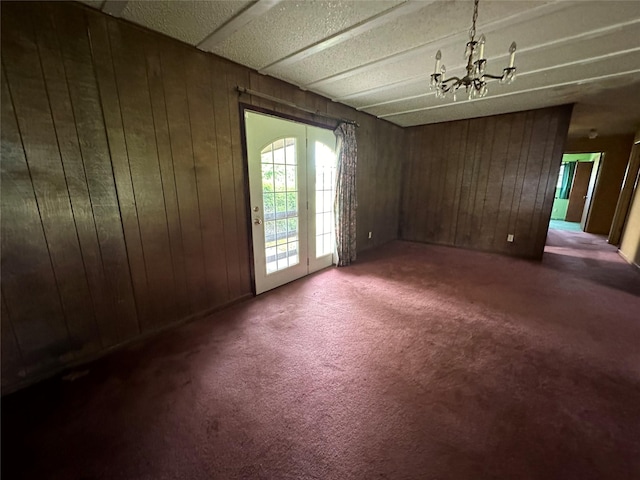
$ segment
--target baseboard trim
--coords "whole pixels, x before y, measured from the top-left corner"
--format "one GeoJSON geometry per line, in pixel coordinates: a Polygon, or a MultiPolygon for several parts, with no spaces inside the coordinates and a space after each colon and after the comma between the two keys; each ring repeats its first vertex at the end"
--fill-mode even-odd
{"type": "Polygon", "coordinates": [[[214,313],[250,299],[254,297],[254,293],[247,293],[225,304],[201,311],[167,324],[160,327],[99,351],[74,360],[63,365],[58,365],[51,368],[40,371],[31,375],[27,374],[24,379],[14,382],[2,386],[1,396],[3,396],[11,394],[40,382],[54,377],[64,372],[82,367],[124,348],[146,341],[151,338],[162,333],[179,327],[187,323],[204,318],[214,313]]]}
{"type": "Polygon", "coordinates": [[[619,249],[618,248],[617,252],[626,262],[635,267],[639,269],[640,269],[640,264],[636,263],[630,259],[619,249]]]}

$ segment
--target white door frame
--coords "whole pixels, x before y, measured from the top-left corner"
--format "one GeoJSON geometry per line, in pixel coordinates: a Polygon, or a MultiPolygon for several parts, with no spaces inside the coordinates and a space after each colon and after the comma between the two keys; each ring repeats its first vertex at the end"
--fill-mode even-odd
{"type": "MultiPolygon", "coordinates": [[[[326,129],[245,108],[243,117],[245,129],[247,166],[249,189],[250,222],[253,256],[253,269],[255,284],[255,293],[259,294],[323,268],[334,264],[333,217],[331,212],[331,251],[327,254],[316,255],[316,238],[323,242],[322,232],[316,232],[316,220],[320,221],[324,219],[324,229],[328,216],[321,211],[333,210],[327,207],[326,192],[316,192],[316,153],[326,159],[327,152],[333,152],[335,159],[335,136],[331,130],[326,129]],[[276,224],[271,213],[264,214],[265,205],[263,195],[262,164],[261,151],[266,147],[284,138],[295,139],[296,167],[285,165],[288,171],[295,169],[297,174],[297,216],[290,217],[287,209],[287,221],[297,218],[297,257],[289,256],[289,266],[282,267],[279,262],[276,272],[272,261],[267,268],[267,245],[264,233],[270,233],[276,224]],[[291,267],[291,259],[298,261],[291,267]],[[317,199],[325,205],[316,205],[317,199]]],[[[320,183],[329,183],[321,179],[328,178],[326,174],[319,177],[319,188],[323,187],[320,183]]],[[[290,154],[294,145],[290,145],[284,149],[290,154]]],[[[296,239],[287,233],[287,242],[296,239]]],[[[277,249],[275,258],[281,258],[282,254],[277,249]]],[[[287,244],[290,251],[295,242],[287,244]]],[[[277,231],[275,238],[281,243],[277,231]]]]}

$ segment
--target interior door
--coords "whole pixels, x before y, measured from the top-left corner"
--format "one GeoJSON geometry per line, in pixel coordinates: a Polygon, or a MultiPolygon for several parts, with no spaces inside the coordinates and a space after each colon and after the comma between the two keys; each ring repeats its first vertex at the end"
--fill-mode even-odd
{"type": "Polygon", "coordinates": [[[333,263],[333,195],[335,180],[335,136],[331,131],[268,115],[245,111],[245,125],[248,157],[254,265],[256,293],[259,294],[294,280],[333,263]]]}
{"type": "Polygon", "coordinates": [[[598,172],[603,159],[601,153],[600,156],[593,164],[591,172],[589,184],[585,197],[585,205],[583,209],[583,213],[580,222],[582,230],[586,232],[587,230],[587,222],[588,222],[591,209],[591,205],[596,184],[598,180],[598,172]]]}
{"type": "Polygon", "coordinates": [[[569,196],[569,199],[565,221],[572,222],[580,222],[583,214],[590,179],[593,166],[593,162],[577,162],[576,169],[572,186],[569,196]]]}

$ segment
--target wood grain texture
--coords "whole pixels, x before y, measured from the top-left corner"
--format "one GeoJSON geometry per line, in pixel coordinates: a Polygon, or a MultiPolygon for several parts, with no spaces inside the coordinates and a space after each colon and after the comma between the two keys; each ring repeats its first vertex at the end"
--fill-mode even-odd
{"type": "Polygon", "coordinates": [[[214,59],[208,59],[209,69],[210,88],[212,93],[212,102],[210,106],[215,116],[215,132],[217,151],[217,159],[220,187],[222,221],[224,225],[224,234],[223,239],[225,252],[227,291],[228,298],[237,298],[242,293],[241,278],[239,267],[238,228],[236,220],[236,188],[243,186],[236,184],[232,150],[232,141],[229,110],[229,97],[235,93],[228,89],[226,76],[224,73],[225,63],[214,59]]]}
{"type": "Polygon", "coordinates": [[[230,62],[225,68],[225,74],[227,86],[229,110],[229,121],[231,141],[231,152],[234,176],[234,192],[236,204],[235,221],[236,225],[238,254],[239,284],[240,292],[244,294],[252,291],[250,262],[251,256],[250,247],[251,243],[248,224],[250,217],[247,204],[248,200],[248,166],[243,157],[243,146],[241,133],[242,123],[240,112],[239,96],[235,89],[239,86],[248,87],[250,71],[230,62]]]}
{"type": "MultiPolygon", "coordinates": [[[[35,194],[30,172],[12,104],[11,96],[3,67],[2,76],[1,182],[2,226],[1,262],[2,274],[2,292],[6,307],[11,314],[10,320],[26,365],[35,370],[41,368],[43,362],[60,363],[59,356],[69,350],[69,336],[56,283],[52,264],[35,194]]],[[[8,40],[3,29],[2,44],[9,45],[8,40]]]]}
{"type": "MultiPolygon", "coordinates": [[[[151,323],[152,307],[149,296],[145,263],[135,197],[124,129],[118,87],[116,82],[109,30],[109,19],[93,12],[87,12],[89,30],[91,37],[91,53],[99,95],[102,116],[104,120],[112,177],[115,181],[120,226],[124,236],[126,257],[128,261],[127,268],[131,284],[116,283],[116,298],[130,297],[133,292],[135,312],[131,311],[127,312],[130,318],[135,318],[135,322],[131,321],[124,322],[120,331],[120,339],[128,338],[141,333],[141,326],[151,323]]],[[[125,273],[124,267],[119,260],[117,265],[120,278],[124,279],[125,273]]]]}
{"type": "Polygon", "coordinates": [[[199,197],[197,188],[189,108],[183,58],[186,48],[163,40],[160,45],[162,70],[163,74],[165,99],[176,188],[185,258],[185,267],[191,312],[201,311],[207,307],[208,295],[201,228],[199,197]]]}
{"type": "Polygon", "coordinates": [[[175,314],[177,318],[182,318],[191,314],[185,267],[185,258],[175,177],[174,164],[164,91],[164,82],[158,42],[154,36],[147,35],[142,38],[144,47],[147,72],[147,77],[155,134],[155,142],[157,151],[164,204],[164,213],[166,218],[173,277],[173,290],[171,294],[175,302],[175,314]]]}
{"type": "MultiPolygon", "coordinates": [[[[72,121],[78,139],[74,139],[71,134],[66,141],[72,144],[78,142],[81,161],[86,183],[83,188],[87,189],[90,201],[85,215],[76,218],[88,279],[91,289],[102,342],[105,347],[117,344],[128,337],[129,332],[137,332],[137,318],[131,284],[126,248],[123,237],[118,200],[103,119],[98,88],[91,59],[91,52],[84,15],[78,11],[67,11],[60,3],[47,4],[58,38],[72,111],[72,121]]],[[[62,151],[63,161],[68,163],[66,157],[69,152],[62,151]]],[[[72,203],[76,196],[70,188],[72,203]]]]}
{"type": "Polygon", "coordinates": [[[200,207],[200,224],[209,303],[215,305],[221,305],[227,302],[229,296],[226,258],[225,229],[222,207],[222,197],[224,188],[221,184],[217,147],[216,128],[216,118],[213,111],[213,101],[208,59],[205,54],[185,56],[185,74],[187,89],[187,95],[190,118],[197,193],[200,207]]]}
{"type": "Polygon", "coordinates": [[[401,238],[489,251],[530,258],[541,258],[553,199],[553,188],[556,182],[572,106],[562,106],[533,111],[409,128],[409,138],[413,138],[409,154],[407,170],[410,174],[403,178],[404,196],[401,219],[401,238]],[[509,243],[505,239],[509,233],[515,234],[515,242],[509,243]]]}
{"type": "MultiPolygon", "coordinates": [[[[117,22],[109,22],[108,31],[113,67],[123,131],[134,203],[130,215],[137,218],[138,232],[132,234],[137,245],[139,234],[140,250],[144,272],[139,272],[140,280],[145,277],[144,289],[136,290],[141,296],[136,305],[148,302],[148,309],[139,308],[147,313],[140,318],[140,331],[149,331],[175,317],[176,303],[173,296],[174,282],[164,197],[155,137],[155,129],[148,82],[144,44],[145,34],[133,28],[121,28],[117,22]]],[[[135,231],[132,220],[131,228],[135,231]]]]}
{"type": "Polygon", "coordinates": [[[288,84],[72,2],[2,2],[2,385],[6,392],[55,373],[69,365],[89,360],[113,348],[241,299],[252,292],[247,168],[242,135],[241,102],[334,130],[336,120],[237,93],[236,86],[249,87],[302,105],[317,112],[358,120],[359,163],[358,250],[364,250],[398,237],[402,174],[409,146],[403,129],[288,84]]]}
{"type": "MultiPolygon", "coordinates": [[[[39,47],[34,34],[42,26],[32,21],[24,24],[18,35],[12,36],[17,30],[11,29],[3,41],[9,42],[9,47],[3,57],[7,81],[11,91],[14,110],[44,232],[55,279],[65,279],[64,283],[56,280],[57,289],[66,322],[71,349],[67,354],[71,359],[76,353],[82,355],[87,350],[95,350],[96,326],[76,229],[64,168],[61,160],[59,144],[65,140],[57,135],[50,107],[49,94],[45,84],[39,47]]],[[[19,9],[7,11],[8,21],[21,22],[17,17],[19,9]]]]}

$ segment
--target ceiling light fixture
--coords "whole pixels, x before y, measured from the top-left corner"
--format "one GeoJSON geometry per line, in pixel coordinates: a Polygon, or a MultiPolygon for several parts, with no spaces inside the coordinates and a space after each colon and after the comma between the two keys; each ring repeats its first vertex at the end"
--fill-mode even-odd
{"type": "Polygon", "coordinates": [[[435,89],[437,97],[444,98],[449,92],[453,92],[453,98],[455,102],[457,89],[464,87],[468,95],[469,99],[487,96],[487,79],[496,79],[503,83],[512,83],[516,75],[515,59],[516,43],[512,42],[509,49],[510,57],[508,67],[504,68],[501,77],[485,73],[487,60],[484,55],[485,43],[485,35],[480,35],[479,39],[475,40],[479,0],[475,0],[472,26],[469,32],[469,42],[467,42],[464,56],[467,61],[466,69],[467,73],[463,78],[453,77],[445,79],[446,68],[441,62],[442,55],[439,49],[437,53],[434,72],[431,76],[430,88],[435,89]]]}

